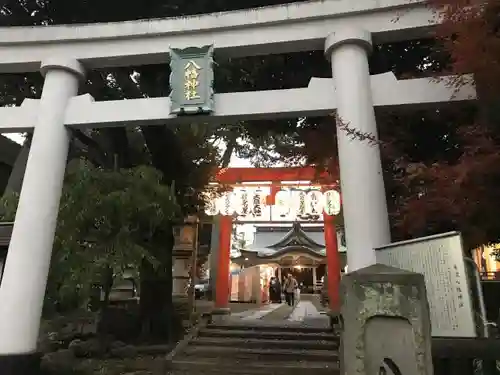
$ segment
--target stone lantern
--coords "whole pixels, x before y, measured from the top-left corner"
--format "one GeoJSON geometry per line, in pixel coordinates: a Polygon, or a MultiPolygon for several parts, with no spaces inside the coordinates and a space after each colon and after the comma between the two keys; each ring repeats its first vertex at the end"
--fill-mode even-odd
{"type": "Polygon", "coordinates": [[[189,272],[191,267],[195,266],[198,237],[198,225],[199,219],[195,216],[188,216],[182,224],[175,225],[173,229],[174,238],[173,257],[173,296],[177,298],[188,298],[189,280],[190,279],[189,272]]]}

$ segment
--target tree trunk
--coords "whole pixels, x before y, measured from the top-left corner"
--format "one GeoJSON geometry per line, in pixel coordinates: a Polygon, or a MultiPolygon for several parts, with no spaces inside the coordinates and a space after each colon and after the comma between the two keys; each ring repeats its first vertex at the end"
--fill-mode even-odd
{"type": "Polygon", "coordinates": [[[143,338],[153,341],[173,341],[176,335],[175,329],[175,315],[172,297],[172,253],[174,238],[173,239],[172,227],[168,226],[163,234],[156,236],[163,239],[161,246],[155,243],[154,250],[154,255],[160,263],[159,267],[155,268],[148,261],[143,260],[140,271],[140,311],[142,326],[142,332],[143,338]]]}
{"type": "Polygon", "coordinates": [[[221,167],[223,168],[227,168],[231,160],[236,145],[238,134],[239,133],[235,130],[234,129],[231,133],[227,142],[226,148],[221,159],[221,167]]]}
{"type": "MultiPolygon", "coordinates": [[[[154,255],[162,264],[156,269],[144,259],[140,271],[140,311],[143,335],[149,339],[156,340],[174,339],[175,316],[172,298],[172,256],[174,239],[171,225],[164,232],[155,234],[153,241],[154,255]]],[[[176,136],[168,126],[145,126],[140,128],[151,157],[153,166],[163,173],[163,182],[168,185],[175,181],[176,189],[182,191],[183,179],[187,176],[186,169],[183,165],[182,150],[176,136]]],[[[140,74],[141,90],[130,78],[131,70],[123,69],[115,72],[115,77],[120,87],[125,88],[130,98],[143,98],[142,90],[153,96],[161,96],[163,90],[157,81],[157,68],[149,67],[143,67],[138,70],[140,74]]]]}
{"type": "MultiPolygon", "coordinates": [[[[152,339],[165,340],[174,340],[176,335],[175,329],[179,328],[172,298],[172,260],[174,239],[171,225],[162,233],[156,234],[154,239],[155,255],[162,265],[156,271],[148,262],[143,262],[141,270],[141,314],[143,325],[143,333],[152,339]]],[[[151,155],[153,165],[163,173],[165,184],[170,185],[174,180],[177,190],[183,185],[183,179],[187,170],[183,168],[182,151],[175,134],[166,127],[142,127],[142,132],[151,155]]]]}

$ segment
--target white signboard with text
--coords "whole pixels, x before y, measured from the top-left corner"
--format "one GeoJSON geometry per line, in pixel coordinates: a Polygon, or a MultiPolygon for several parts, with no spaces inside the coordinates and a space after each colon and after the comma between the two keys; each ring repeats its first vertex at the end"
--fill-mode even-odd
{"type": "Polygon", "coordinates": [[[376,258],[379,263],[419,273],[424,275],[430,311],[433,336],[444,337],[477,337],[477,332],[469,283],[464,260],[461,236],[459,232],[451,232],[392,244],[378,248],[376,258]]]}

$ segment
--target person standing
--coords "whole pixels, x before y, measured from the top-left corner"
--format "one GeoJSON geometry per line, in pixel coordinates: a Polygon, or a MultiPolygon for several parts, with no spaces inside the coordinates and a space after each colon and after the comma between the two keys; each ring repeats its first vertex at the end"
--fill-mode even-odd
{"type": "Polygon", "coordinates": [[[298,287],[298,285],[297,280],[291,275],[293,274],[288,274],[287,278],[284,283],[283,288],[285,292],[286,301],[289,306],[294,306],[295,302],[295,291],[298,287]]]}
{"type": "Polygon", "coordinates": [[[274,277],[272,277],[270,281],[270,288],[269,286],[270,292],[270,299],[272,303],[281,303],[281,287],[280,283],[278,279],[274,277]]]}

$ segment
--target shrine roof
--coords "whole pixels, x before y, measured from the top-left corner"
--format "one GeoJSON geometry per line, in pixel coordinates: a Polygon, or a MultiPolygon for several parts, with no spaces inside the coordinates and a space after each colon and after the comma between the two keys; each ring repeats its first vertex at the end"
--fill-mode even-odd
{"type": "Polygon", "coordinates": [[[241,250],[241,257],[249,257],[249,254],[254,254],[259,259],[271,259],[280,258],[286,256],[291,255],[295,257],[302,256],[307,256],[315,258],[322,258],[326,257],[326,253],[325,249],[319,250],[313,250],[307,247],[303,246],[289,246],[275,251],[267,249],[267,250],[258,251],[241,250]]]}
{"type": "Polygon", "coordinates": [[[266,256],[277,255],[291,251],[310,252],[321,256],[325,256],[324,231],[323,227],[303,227],[298,223],[294,223],[291,228],[289,226],[273,227],[257,227],[254,239],[254,243],[242,252],[257,252],[259,257],[266,256]]]}

